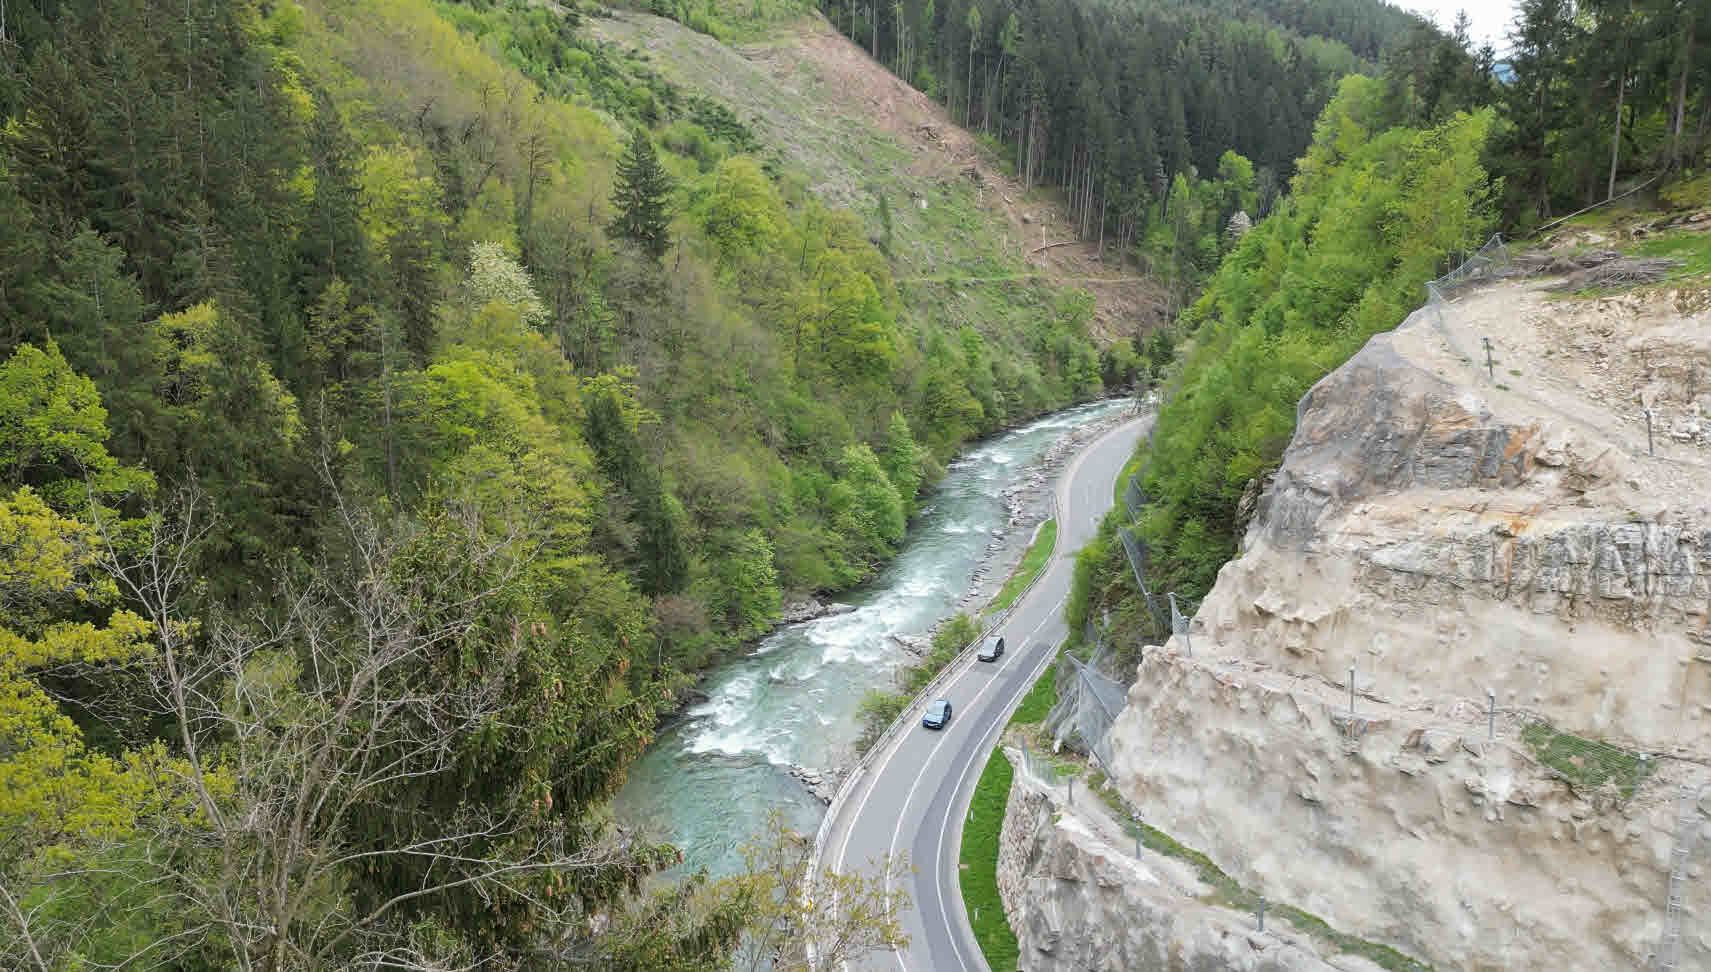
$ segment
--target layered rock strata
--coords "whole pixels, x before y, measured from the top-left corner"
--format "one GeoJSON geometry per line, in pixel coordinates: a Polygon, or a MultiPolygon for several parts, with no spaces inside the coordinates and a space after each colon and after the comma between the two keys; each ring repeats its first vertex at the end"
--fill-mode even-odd
{"type": "Polygon", "coordinates": [[[1711,752],[1711,444],[1700,435],[1699,416],[1710,414],[1711,322],[1701,295],[1670,293],[1592,302],[1555,299],[1537,283],[1504,283],[1416,313],[1397,331],[1377,337],[1301,400],[1296,433],[1248,528],[1239,557],[1226,565],[1191,625],[1191,635],[1147,651],[1109,741],[1115,785],[1152,822],[1256,891],[1319,915],[1340,929],[1446,968],[1636,968],[1673,959],[1679,968],[1711,968],[1711,916],[1704,872],[1711,863],[1711,799],[1701,804],[1711,752]]]}

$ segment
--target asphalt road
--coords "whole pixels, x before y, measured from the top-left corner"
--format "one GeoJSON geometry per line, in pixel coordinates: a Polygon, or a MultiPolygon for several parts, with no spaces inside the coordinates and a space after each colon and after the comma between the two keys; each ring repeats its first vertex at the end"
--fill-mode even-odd
{"type": "Polygon", "coordinates": [[[988,967],[972,937],[958,884],[960,839],[973,788],[1006,721],[1067,635],[1062,610],[1070,588],[1074,555],[1096,532],[1099,521],[1111,506],[1114,480],[1151,422],[1150,416],[1125,422],[1084,447],[1067,463],[1055,484],[1058,514],[1058,544],[1046,571],[999,628],[1008,649],[998,664],[967,661],[939,694],[953,703],[953,719],[943,732],[920,727],[924,699],[907,713],[911,727],[890,740],[849,792],[827,827],[820,866],[839,872],[858,870],[886,856],[907,856],[915,871],[905,880],[913,906],[901,918],[911,943],[906,950],[876,954],[855,965],[868,970],[919,972],[984,972],[988,967]]]}

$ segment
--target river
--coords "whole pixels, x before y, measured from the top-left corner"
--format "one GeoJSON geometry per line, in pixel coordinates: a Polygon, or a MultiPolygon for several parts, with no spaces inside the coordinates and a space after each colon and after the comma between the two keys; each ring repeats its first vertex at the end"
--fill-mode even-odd
{"type": "Polygon", "coordinates": [[[1059,412],[981,443],[952,463],[917,515],[896,558],[871,581],[840,598],[855,611],[777,629],[745,655],[724,663],[702,682],[709,699],[665,729],[635,766],[614,804],[618,819],[675,843],[684,852],[684,870],[704,868],[718,877],[741,869],[741,847],[764,826],[768,813],[777,809],[796,830],[813,832],[825,808],[785,771],[793,764],[821,769],[850,762],[860,728],[855,711],[867,688],[893,686],[896,669],[910,658],[887,634],[920,634],[954,611],[1006,515],[1000,491],[1021,480],[1057,439],[1075,427],[1126,406],[1125,401],[1095,403],[1059,412]]]}

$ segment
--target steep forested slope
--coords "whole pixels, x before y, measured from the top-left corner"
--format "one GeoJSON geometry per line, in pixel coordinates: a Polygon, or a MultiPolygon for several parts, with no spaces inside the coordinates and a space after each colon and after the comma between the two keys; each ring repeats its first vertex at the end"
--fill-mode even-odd
{"type": "Polygon", "coordinates": [[[745,38],[729,43],[659,16],[624,9],[588,19],[587,30],[613,56],[633,58],[683,90],[719,100],[752,130],[768,163],[803,178],[821,198],[838,202],[857,216],[891,262],[903,317],[957,330],[968,327],[989,344],[1028,343],[1044,318],[1083,313],[1091,296],[1092,331],[1117,354],[1128,344],[1124,339],[1158,328],[1166,315],[1166,296],[1159,278],[1122,266],[1113,249],[1076,241],[1076,232],[1058,200],[1025,190],[994,151],[946,115],[943,108],[893,75],[810,10],[795,4],[790,18],[755,22],[744,4],[728,4],[720,35],[745,38]]]}
{"type": "Polygon", "coordinates": [[[0,650],[0,930],[0,953],[41,955],[47,967],[142,959],[174,968],[318,968],[558,959],[654,969],[716,956],[769,893],[689,884],[636,911],[631,892],[673,853],[613,830],[602,808],[690,669],[775,620],[783,594],[853,584],[893,551],[920,486],[965,439],[1126,380],[1128,364],[1101,356],[1085,333],[1085,306],[1043,306],[1003,340],[902,313],[888,258],[853,214],[825,203],[789,173],[753,157],[754,136],[721,105],[677,90],[641,64],[582,41],[573,9],[399,1],[242,2],[7,3],[0,31],[0,650]]]}
{"type": "Polygon", "coordinates": [[[6,348],[53,339],[114,406],[117,452],[171,477],[194,473],[230,519],[213,579],[230,590],[257,577],[264,555],[309,548],[327,488],[308,459],[338,443],[336,481],[406,506],[443,486],[444,463],[498,419],[479,393],[521,395],[549,432],[593,447],[601,486],[588,492],[590,541],[604,562],[675,607],[668,653],[763,625],[778,591],[846,586],[888,551],[918,483],[965,438],[1098,390],[1102,377],[1081,316],[1041,309],[1030,333],[990,342],[900,314],[887,260],[857,221],[744,155],[754,139],[728,112],[578,39],[573,12],[389,2],[359,10],[336,3],[277,7],[266,17],[193,8],[155,41],[148,7],[14,14],[6,93],[5,198],[13,257],[5,262],[6,348]],[[653,252],[612,232],[612,184],[626,129],[656,132],[667,241],[653,252]],[[707,568],[745,550],[778,578],[756,604],[739,607],[707,568]],[[449,395],[479,413],[452,429],[435,414],[449,395]],[[621,403],[617,434],[588,397],[621,403]]]}
{"type": "MultiPolygon", "coordinates": [[[[1378,77],[1346,79],[1318,122],[1284,203],[1225,257],[1199,300],[1176,324],[1184,352],[1152,440],[1136,460],[1148,505],[1137,526],[1148,546],[1153,584],[1193,597],[1208,591],[1220,566],[1233,554],[1253,503],[1293,432],[1296,402],[1312,383],[1348,358],[1372,334],[1394,326],[1425,297],[1420,284],[1449,268],[1451,255],[1475,246],[1491,228],[1522,237],[1553,211],[1666,189],[1666,196],[1695,197],[1711,140],[1711,76],[1698,52],[1707,28],[1704,11],[1683,3],[1585,4],[1574,17],[1567,4],[1542,0],[1520,6],[1511,76],[1501,84],[1492,76],[1489,50],[1470,50],[1465,36],[1411,39],[1390,52],[1378,77]]],[[[1154,626],[1126,578],[1128,567],[1113,538],[1087,553],[1077,614],[1091,601],[1124,602],[1124,629],[1138,640],[1154,626]]]]}
{"type": "Polygon", "coordinates": [[[1149,259],[1183,261],[1195,240],[1149,240],[1148,236],[1184,236],[1186,197],[1196,178],[1212,178],[1225,151],[1235,151],[1258,168],[1258,209],[1269,208],[1339,75],[1371,68],[1378,54],[1413,33],[1431,34],[1416,18],[1380,3],[1122,2],[1079,0],[1057,3],[916,0],[890,7],[853,0],[824,4],[827,17],[902,76],[944,102],[954,116],[1006,146],[1025,182],[1060,187],[1085,235],[1140,241],[1149,259]]]}

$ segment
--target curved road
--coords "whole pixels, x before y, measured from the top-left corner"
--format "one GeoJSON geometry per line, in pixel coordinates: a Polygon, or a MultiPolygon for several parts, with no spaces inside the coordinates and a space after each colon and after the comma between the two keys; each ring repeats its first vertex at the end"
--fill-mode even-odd
{"type": "Polygon", "coordinates": [[[901,918],[911,946],[901,951],[876,953],[859,963],[862,969],[913,972],[985,972],[988,967],[971,934],[958,883],[961,830],[976,781],[1008,717],[1052,659],[1067,633],[1062,612],[1070,587],[1075,552],[1095,535],[1100,519],[1112,505],[1113,483],[1152,420],[1150,416],[1133,419],[1103,434],[1075,455],[1055,484],[1059,524],[1056,548],[1046,570],[998,630],[1008,649],[998,664],[965,661],[939,694],[954,703],[953,719],[942,733],[920,728],[924,699],[904,715],[912,724],[872,756],[865,770],[823,826],[822,866],[838,873],[861,869],[885,856],[907,856],[915,872],[905,880],[913,906],[901,918]]]}

